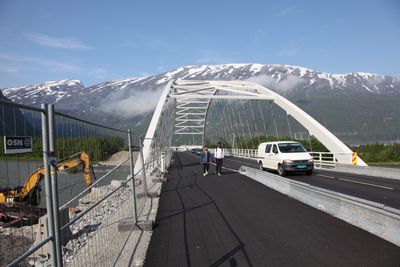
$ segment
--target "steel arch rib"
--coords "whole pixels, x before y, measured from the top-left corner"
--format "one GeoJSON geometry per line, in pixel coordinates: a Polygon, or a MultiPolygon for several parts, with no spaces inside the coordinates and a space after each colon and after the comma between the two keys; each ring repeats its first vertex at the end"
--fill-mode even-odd
{"type": "MultiPolygon", "coordinates": [[[[170,80],[165,87],[164,91],[162,93],[155,110],[143,141],[143,156],[144,162],[147,162],[151,147],[157,127],[157,126],[162,115],[162,110],[163,112],[164,105],[167,101],[168,96],[171,89],[172,83],[173,85],[174,80],[170,80]]],[[[140,157],[138,157],[138,158],[135,165],[135,173],[139,172],[142,167],[140,163],[140,157]]]]}
{"type": "MultiPolygon", "coordinates": [[[[255,83],[239,81],[207,81],[185,80],[170,80],[166,86],[161,96],[152,118],[144,140],[143,154],[146,161],[147,159],[158,123],[161,117],[163,108],[169,97],[173,98],[175,92],[173,92],[174,86],[179,89],[183,88],[188,90],[179,95],[191,93],[192,98],[194,92],[202,92],[202,86],[205,90],[216,89],[211,95],[200,94],[196,97],[203,99],[208,99],[207,107],[205,116],[208,112],[212,96],[219,90],[224,90],[238,93],[238,100],[241,94],[254,97],[254,93],[247,90],[255,90],[259,95],[261,99],[268,99],[266,96],[270,97],[275,103],[290,115],[309,131],[310,135],[314,136],[331,152],[337,155],[338,163],[351,164],[351,157],[352,151],[332,133],[308,114],[291,102],[285,98],[265,87],[255,83]],[[193,87],[192,92],[190,87],[193,87]]],[[[358,156],[357,165],[362,166],[368,165],[358,156]]],[[[204,135],[204,126],[202,135],[204,135]]]]}
{"type": "MultiPolygon", "coordinates": [[[[310,135],[314,136],[331,152],[337,154],[338,163],[351,164],[351,158],[352,150],[349,148],[332,133],[317,121],[308,114],[291,102],[278,94],[267,88],[257,84],[252,84],[263,92],[269,95],[273,96],[275,103],[284,110],[295,119],[303,126],[309,131],[310,135]]],[[[357,162],[357,166],[368,166],[362,159],[358,157],[357,162]]]]}

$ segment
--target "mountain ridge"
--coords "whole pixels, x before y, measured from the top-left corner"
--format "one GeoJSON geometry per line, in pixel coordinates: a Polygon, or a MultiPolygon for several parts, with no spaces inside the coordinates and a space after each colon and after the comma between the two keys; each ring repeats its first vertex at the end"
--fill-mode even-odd
{"type": "Polygon", "coordinates": [[[155,75],[103,82],[86,87],[78,80],[66,80],[13,88],[6,88],[2,90],[5,96],[15,102],[30,105],[38,105],[43,102],[56,104],[57,110],[76,116],[125,128],[141,125],[144,131],[163,89],[170,79],[214,80],[241,80],[254,82],[262,85],[282,95],[303,109],[334,132],[347,138],[358,140],[369,141],[396,139],[400,128],[400,117],[395,115],[400,113],[400,79],[394,76],[371,73],[357,72],[342,74],[335,74],[320,72],[307,68],[289,65],[269,64],[221,64],[219,65],[205,65],[185,66],[155,75]]]}
{"type": "MultiPolygon", "coordinates": [[[[308,68],[298,66],[281,64],[230,64],[208,65],[189,65],[155,75],[128,78],[120,80],[114,80],[99,83],[85,87],[81,81],[73,79],[67,79],[59,81],[54,81],[16,87],[10,87],[1,89],[5,96],[14,101],[31,103],[28,101],[24,101],[23,98],[44,98],[52,103],[56,103],[63,98],[79,91],[80,93],[101,91],[101,89],[110,87],[114,89],[123,89],[132,84],[141,82],[146,84],[146,80],[152,80],[158,77],[162,77],[153,83],[159,85],[165,84],[169,80],[177,77],[184,79],[202,78],[219,72],[213,79],[227,78],[229,80],[236,79],[241,80],[246,75],[230,75],[239,70],[246,71],[254,76],[264,75],[271,78],[269,81],[265,81],[267,86],[275,87],[273,82],[278,83],[290,78],[295,85],[301,84],[301,80],[293,81],[293,77],[305,80],[303,86],[309,86],[316,84],[332,87],[330,89],[345,89],[354,86],[372,93],[379,93],[400,95],[400,79],[394,76],[381,74],[364,72],[332,73],[318,71],[308,68]],[[47,92],[47,94],[37,94],[40,92],[47,92]],[[75,89],[71,91],[71,86],[75,89]]],[[[279,91],[279,86],[270,89],[279,91]]],[[[30,104],[38,104],[35,101],[30,104]]]]}

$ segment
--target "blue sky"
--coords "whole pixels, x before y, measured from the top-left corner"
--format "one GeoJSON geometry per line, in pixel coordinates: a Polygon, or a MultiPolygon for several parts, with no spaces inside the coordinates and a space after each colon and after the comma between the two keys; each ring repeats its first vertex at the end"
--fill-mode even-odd
{"type": "Polygon", "coordinates": [[[87,86],[104,81],[155,74],[186,65],[238,63],[285,64],[302,66],[326,72],[340,73],[362,71],[400,76],[400,2],[395,0],[368,1],[237,1],[213,0],[191,1],[74,1],[40,1],[0,0],[0,88],[71,78],[80,80],[87,86]]]}

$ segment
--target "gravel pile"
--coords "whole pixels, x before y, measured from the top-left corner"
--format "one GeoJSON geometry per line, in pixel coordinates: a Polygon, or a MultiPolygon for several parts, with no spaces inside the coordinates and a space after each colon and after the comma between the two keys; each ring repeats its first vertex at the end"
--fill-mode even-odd
{"type": "MultiPolygon", "coordinates": [[[[97,164],[101,165],[108,166],[115,166],[120,164],[126,160],[129,156],[129,152],[127,151],[121,151],[114,154],[108,159],[104,161],[101,161],[97,164]]],[[[133,159],[135,163],[138,155],[138,152],[134,152],[133,155],[133,159]]],[[[123,165],[130,165],[129,160],[123,165]]]]}
{"type": "MultiPolygon", "coordinates": [[[[109,218],[113,216],[124,202],[129,199],[132,193],[130,188],[126,187],[122,187],[118,191],[101,203],[95,208],[74,224],[70,228],[72,232],[72,239],[64,247],[64,259],[66,263],[72,262],[79,252],[89,241],[109,218]]],[[[100,199],[105,195],[111,192],[115,188],[110,185],[101,187],[101,193],[92,191],[89,195],[92,194],[92,196],[86,197],[85,201],[80,201],[79,209],[84,210],[89,207],[95,202],[100,199]]]]}
{"type": "MultiPolygon", "coordinates": [[[[5,266],[27,251],[32,245],[36,237],[37,225],[31,225],[18,228],[0,228],[0,266],[5,266]]],[[[26,263],[23,263],[18,266],[30,266],[26,263]]]]}
{"type": "MultiPolygon", "coordinates": [[[[93,260],[107,256],[102,254],[106,253],[111,255],[120,249],[120,245],[115,242],[118,235],[118,222],[131,216],[132,208],[132,190],[130,186],[122,187],[116,192],[90,211],[70,227],[72,237],[63,248],[63,259],[67,266],[91,265],[94,262],[87,259],[88,251],[93,260]],[[104,250],[109,244],[113,244],[111,248],[104,250]]],[[[12,228],[0,229],[0,266],[4,266],[29,249],[35,240],[37,229],[37,225],[18,228],[12,228]]],[[[83,211],[105,196],[111,193],[121,181],[115,181],[110,185],[94,188],[91,192],[79,200],[79,204],[76,210],[83,211]]],[[[41,264],[39,258],[35,259],[31,258],[30,264],[41,264]]],[[[140,189],[141,184],[141,180],[136,180],[135,183],[140,189]]],[[[109,263],[101,262],[104,267],[109,263]]],[[[31,266],[26,263],[20,266],[31,266]]]]}

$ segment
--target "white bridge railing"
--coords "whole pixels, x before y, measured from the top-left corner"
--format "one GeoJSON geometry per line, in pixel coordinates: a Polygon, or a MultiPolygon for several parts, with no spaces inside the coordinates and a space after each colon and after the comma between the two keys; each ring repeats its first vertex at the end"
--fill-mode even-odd
{"type": "Polygon", "coordinates": [[[226,155],[233,156],[237,157],[244,158],[256,159],[258,156],[258,150],[254,149],[226,149],[225,152],[226,155]]]}
{"type": "MultiPolygon", "coordinates": [[[[313,158],[315,167],[324,168],[330,168],[335,167],[338,161],[337,158],[339,155],[343,157],[349,157],[348,161],[351,162],[352,154],[348,153],[344,154],[345,153],[320,152],[309,152],[313,158]]],[[[258,149],[239,149],[225,148],[224,151],[226,156],[232,156],[240,158],[254,159],[257,160],[258,158],[258,149]]],[[[214,154],[215,150],[214,148],[209,149],[212,154],[214,154]]]]}
{"type": "MultiPolygon", "coordinates": [[[[338,153],[326,152],[309,152],[313,158],[314,159],[314,163],[316,167],[324,168],[325,167],[335,167],[337,162],[337,157],[338,153]]],[[[225,154],[229,156],[233,156],[241,158],[257,159],[258,157],[258,151],[255,149],[225,149],[225,154]]],[[[348,156],[349,157],[349,161],[351,161],[352,154],[347,154],[343,156],[348,156]]],[[[339,154],[343,155],[343,153],[339,154]]]]}

